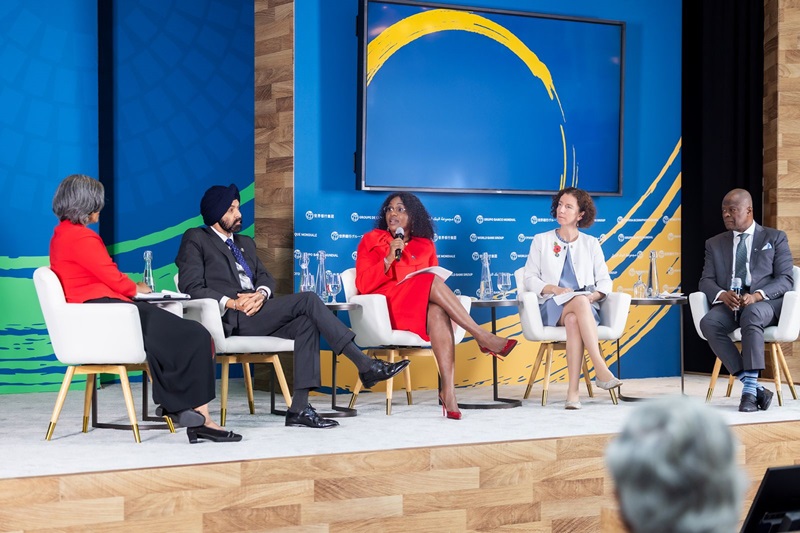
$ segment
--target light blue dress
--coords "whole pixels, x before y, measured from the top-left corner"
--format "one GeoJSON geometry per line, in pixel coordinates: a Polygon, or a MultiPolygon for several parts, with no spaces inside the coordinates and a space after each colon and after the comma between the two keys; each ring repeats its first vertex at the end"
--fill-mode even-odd
{"type": "MultiPolygon", "coordinates": [[[[583,287],[579,287],[571,259],[571,246],[563,240],[556,234],[557,238],[561,241],[566,251],[565,261],[558,285],[559,287],[570,288],[577,291],[586,289],[583,287]]],[[[540,304],[540,309],[542,320],[544,326],[556,326],[563,312],[563,305],[558,305],[553,298],[549,298],[544,303],[540,304]]],[[[592,310],[595,320],[599,325],[599,316],[596,307],[592,304],[592,310]]]]}

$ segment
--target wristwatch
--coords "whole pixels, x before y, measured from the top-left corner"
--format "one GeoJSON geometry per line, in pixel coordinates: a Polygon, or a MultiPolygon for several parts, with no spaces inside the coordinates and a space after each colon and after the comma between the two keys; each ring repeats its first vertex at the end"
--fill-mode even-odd
{"type": "Polygon", "coordinates": [[[268,299],[268,294],[266,290],[262,288],[259,288],[258,291],[260,293],[266,298],[264,299],[268,299]]]}

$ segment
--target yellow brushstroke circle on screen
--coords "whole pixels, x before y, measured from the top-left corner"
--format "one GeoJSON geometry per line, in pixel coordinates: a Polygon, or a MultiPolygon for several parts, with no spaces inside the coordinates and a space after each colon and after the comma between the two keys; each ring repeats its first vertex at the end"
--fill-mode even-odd
{"type": "MultiPolygon", "coordinates": [[[[436,9],[415,14],[399,21],[385,29],[367,45],[367,86],[386,61],[396,52],[404,46],[417,39],[433,33],[444,31],[465,31],[475,33],[490,38],[506,47],[523,61],[533,75],[543,83],[550,99],[557,103],[563,120],[565,120],[562,106],[553,82],[552,76],[546,65],[518,38],[506,28],[489,19],[469,12],[444,9],[436,9]]],[[[565,156],[563,173],[560,179],[560,185],[563,189],[566,174],[566,158],[565,156]]],[[[567,154],[566,140],[562,129],[563,154],[567,154]]]]}

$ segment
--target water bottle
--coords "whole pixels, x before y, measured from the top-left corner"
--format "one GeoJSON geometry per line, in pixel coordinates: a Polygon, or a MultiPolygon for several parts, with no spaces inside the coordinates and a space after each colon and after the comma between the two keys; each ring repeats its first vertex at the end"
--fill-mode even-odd
{"type": "Polygon", "coordinates": [[[326,253],[323,251],[318,251],[318,264],[317,268],[315,293],[321,298],[323,302],[327,303],[328,299],[328,294],[326,280],[326,269],[325,265],[326,253]]]}
{"type": "Polygon", "coordinates": [[[487,252],[481,253],[481,272],[479,296],[480,300],[491,300],[494,294],[491,277],[489,256],[487,252]]]}
{"type": "Polygon", "coordinates": [[[642,282],[641,274],[638,275],[638,280],[634,283],[633,288],[633,298],[642,299],[647,297],[647,292],[646,287],[643,281],[642,282]]]}
{"type": "Polygon", "coordinates": [[[143,256],[145,263],[143,277],[143,283],[149,287],[152,292],[155,292],[155,286],[153,274],[152,269],[152,251],[149,250],[145,251],[143,256]]]}
{"type": "Polygon", "coordinates": [[[648,298],[657,298],[659,295],[659,284],[656,263],[656,259],[657,255],[656,251],[650,251],[650,262],[646,292],[648,298]]]}

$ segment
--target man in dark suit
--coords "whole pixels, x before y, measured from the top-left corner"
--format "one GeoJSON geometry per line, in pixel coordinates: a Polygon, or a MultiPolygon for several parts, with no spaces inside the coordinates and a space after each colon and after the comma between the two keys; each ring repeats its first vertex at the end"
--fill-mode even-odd
{"type": "Polygon", "coordinates": [[[722,361],[730,373],[743,381],[743,391],[738,411],[749,412],[768,409],[774,394],[757,383],[759,371],[764,369],[764,328],[778,323],[784,293],[793,287],[792,269],[793,261],[786,234],[779,230],[761,226],[753,221],[752,198],[748,191],[735,188],[725,196],[722,205],[722,216],[727,231],[707,240],[705,247],[705,262],[699,286],[712,306],[701,321],[700,327],[712,350],[722,361]],[[741,354],[727,334],[741,326],[742,348],[741,354]],[[734,277],[740,279],[741,295],[732,289],[734,277]]]}
{"type": "Polygon", "coordinates": [[[335,317],[315,293],[298,293],[274,298],[275,281],[258,258],[253,238],[237,234],[241,230],[240,195],[237,187],[232,183],[229,187],[214,186],[207,190],[201,201],[200,210],[206,227],[189,229],[184,233],[176,261],[179,271],[179,289],[195,298],[210,298],[219,302],[225,335],[275,336],[294,340],[294,389],[291,406],[286,414],[286,425],[325,428],[338,426],[336,421],[320,417],[308,402],[308,392],[320,386],[320,361],[319,336],[323,336],[336,354],[342,353],[357,366],[362,383],[367,388],[402,371],[409,362],[389,363],[368,357],[353,343],[354,333],[335,317]]]}

